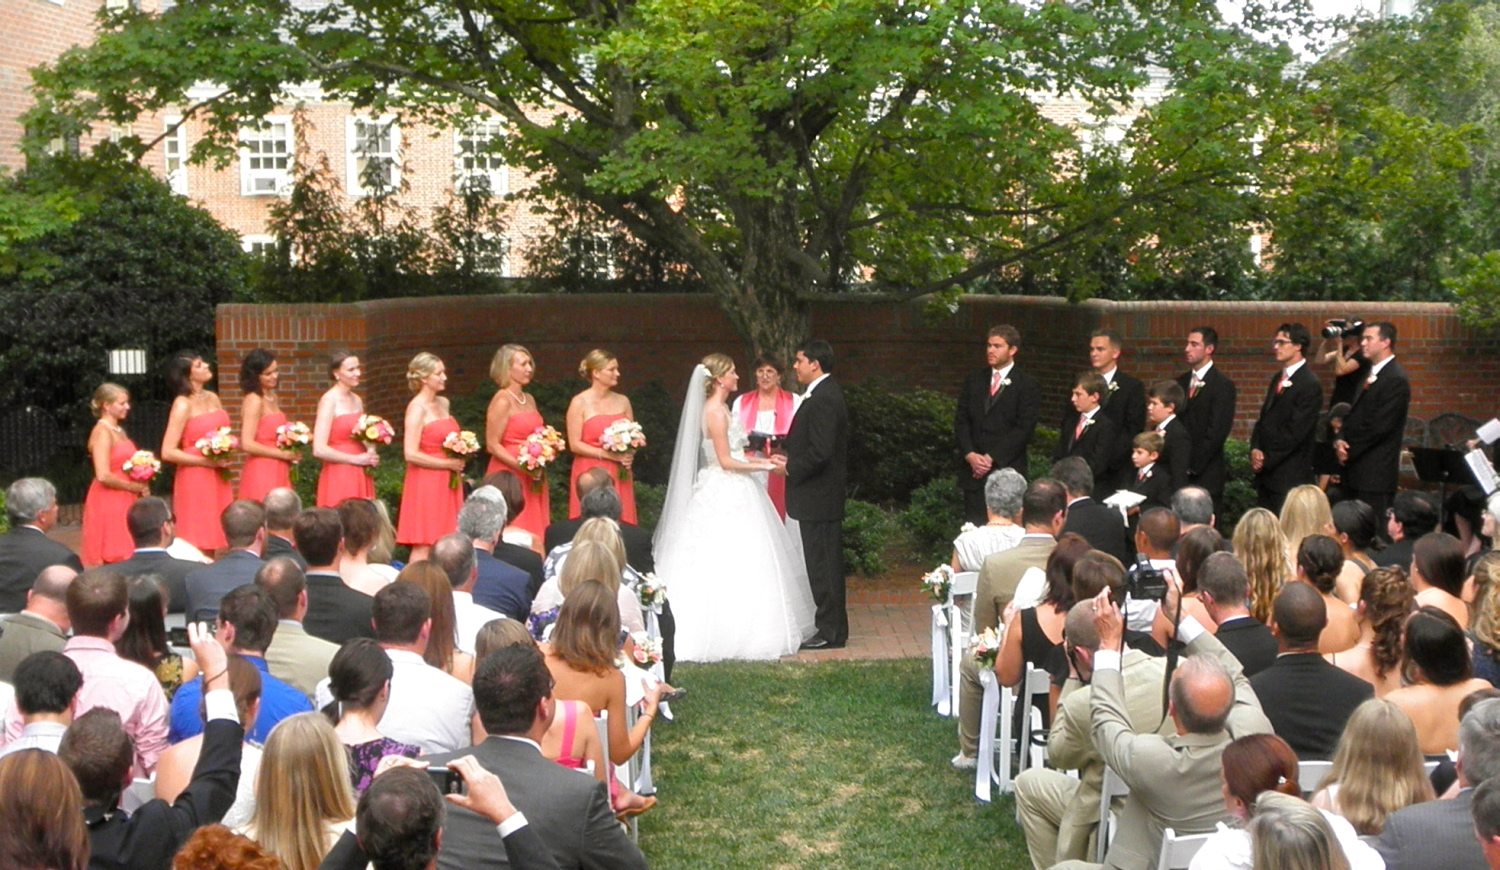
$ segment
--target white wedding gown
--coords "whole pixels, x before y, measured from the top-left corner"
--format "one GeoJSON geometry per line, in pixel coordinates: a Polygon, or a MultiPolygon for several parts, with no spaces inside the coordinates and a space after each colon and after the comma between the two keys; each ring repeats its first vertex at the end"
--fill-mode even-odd
{"type": "MultiPolygon", "coordinates": [[[[767,495],[765,473],[732,472],[721,468],[710,437],[702,436],[691,498],[680,525],[656,552],[657,574],[666,587],[676,621],[675,652],[677,660],[708,662],[729,659],[771,660],[793,653],[814,631],[814,607],[803,560],[767,495]]],[[[732,458],[744,462],[747,437],[738,415],[728,414],[728,441],[732,458]]]]}

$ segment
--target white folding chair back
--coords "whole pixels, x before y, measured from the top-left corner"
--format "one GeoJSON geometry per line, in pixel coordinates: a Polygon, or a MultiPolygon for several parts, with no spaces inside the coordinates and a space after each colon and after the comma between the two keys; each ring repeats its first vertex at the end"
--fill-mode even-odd
{"type": "MultiPolygon", "coordinates": [[[[608,710],[603,710],[593,720],[600,741],[602,755],[607,770],[610,770],[611,760],[609,738],[609,721],[608,710]]],[[[627,828],[632,841],[638,838],[638,830],[633,816],[627,823],[627,828]]],[[[618,777],[622,771],[618,768],[610,772],[611,776],[618,777]]]]}
{"type": "Polygon", "coordinates": [[[1002,795],[1012,789],[1011,755],[1013,706],[1012,693],[1001,687],[992,669],[982,666],[979,670],[979,680],[983,688],[975,783],[975,797],[986,804],[991,800],[992,785],[997,784],[1002,795]]]}
{"type": "Polygon", "coordinates": [[[1425,761],[1423,766],[1425,774],[1430,778],[1434,771],[1436,770],[1440,763],[1439,761],[1425,761]]]}
{"type": "Polygon", "coordinates": [[[1330,771],[1333,763],[1327,760],[1306,760],[1298,762],[1299,771],[1298,778],[1300,787],[1304,795],[1310,795],[1316,792],[1330,771]]]}
{"type": "Polygon", "coordinates": [[[1035,735],[1040,730],[1044,717],[1042,712],[1050,703],[1051,682],[1050,673],[1028,664],[1021,686],[1021,703],[1025,705],[1022,717],[1022,730],[1017,739],[1021,740],[1018,771],[1045,764],[1046,747],[1035,743],[1035,735]]]}
{"type": "Polygon", "coordinates": [[[949,624],[946,604],[932,604],[931,609],[931,633],[930,642],[932,689],[931,703],[940,715],[946,717],[952,712],[951,700],[952,690],[949,672],[951,653],[948,640],[949,624]]]}
{"type": "Polygon", "coordinates": [[[1113,833],[1111,822],[1112,810],[1112,803],[1115,798],[1128,795],[1130,790],[1128,784],[1112,769],[1106,766],[1101,788],[1095,857],[1095,862],[1103,865],[1113,833]]]}
{"type": "Polygon", "coordinates": [[[967,652],[972,631],[972,597],[977,590],[978,572],[956,572],[951,583],[947,602],[943,605],[947,624],[949,659],[949,716],[959,717],[960,693],[959,684],[962,658],[967,652]],[[971,600],[961,606],[955,603],[955,599],[966,596],[971,600]]]}
{"type": "Polygon", "coordinates": [[[1168,827],[1164,830],[1161,850],[1157,870],[1187,870],[1193,858],[1211,834],[1177,835],[1173,828],[1168,827]]]}

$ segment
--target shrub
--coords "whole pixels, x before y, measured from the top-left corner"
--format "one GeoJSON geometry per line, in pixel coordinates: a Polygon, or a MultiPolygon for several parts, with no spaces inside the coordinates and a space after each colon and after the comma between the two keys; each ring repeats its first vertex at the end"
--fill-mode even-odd
{"type": "Polygon", "coordinates": [[[1053,462],[1052,458],[1060,437],[1057,430],[1047,427],[1038,426],[1028,448],[1028,466],[1027,477],[1028,481],[1048,476],[1053,462]]]}
{"type": "Polygon", "coordinates": [[[952,554],[952,543],[964,521],[963,512],[963,495],[955,480],[950,477],[940,477],[912,493],[909,506],[898,515],[899,525],[910,539],[914,553],[920,560],[946,562],[952,554]]]}
{"type": "Polygon", "coordinates": [[[1225,452],[1228,479],[1224,494],[1223,516],[1218,518],[1217,526],[1227,536],[1232,535],[1234,526],[1244,513],[1256,505],[1256,497],[1252,482],[1253,477],[1249,457],[1250,447],[1247,441],[1231,438],[1226,441],[1225,452]]]}
{"type": "Polygon", "coordinates": [[[866,576],[873,576],[884,572],[886,565],[883,551],[894,529],[892,521],[880,507],[870,503],[848,498],[845,505],[846,512],[841,526],[844,560],[846,573],[858,571],[866,576]]]}
{"type": "Polygon", "coordinates": [[[945,394],[921,388],[897,392],[875,385],[862,384],[848,386],[844,392],[848,403],[851,435],[849,443],[849,495],[865,501],[884,504],[905,501],[916,490],[938,477],[955,475],[958,469],[953,434],[956,400],[945,394]]]}

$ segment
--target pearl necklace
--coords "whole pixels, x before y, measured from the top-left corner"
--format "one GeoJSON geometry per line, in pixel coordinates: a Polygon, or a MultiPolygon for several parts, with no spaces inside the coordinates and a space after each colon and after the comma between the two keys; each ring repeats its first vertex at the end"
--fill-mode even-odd
{"type": "Polygon", "coordinates": [[[525,407],[529,401],[523,391],[519,393],[512,392],[507,388],[506,393],[511,396],[518,406],[525,407]]]}

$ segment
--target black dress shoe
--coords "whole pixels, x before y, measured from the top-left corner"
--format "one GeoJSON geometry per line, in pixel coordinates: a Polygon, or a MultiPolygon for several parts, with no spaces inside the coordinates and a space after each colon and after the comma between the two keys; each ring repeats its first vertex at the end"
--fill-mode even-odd
{"type": "Polygon", "coordinates": [[[799,645],[801,650],[818,650],[825,649],[830,647],[830,643],[819,635],[815,635],[799,645]]]}

